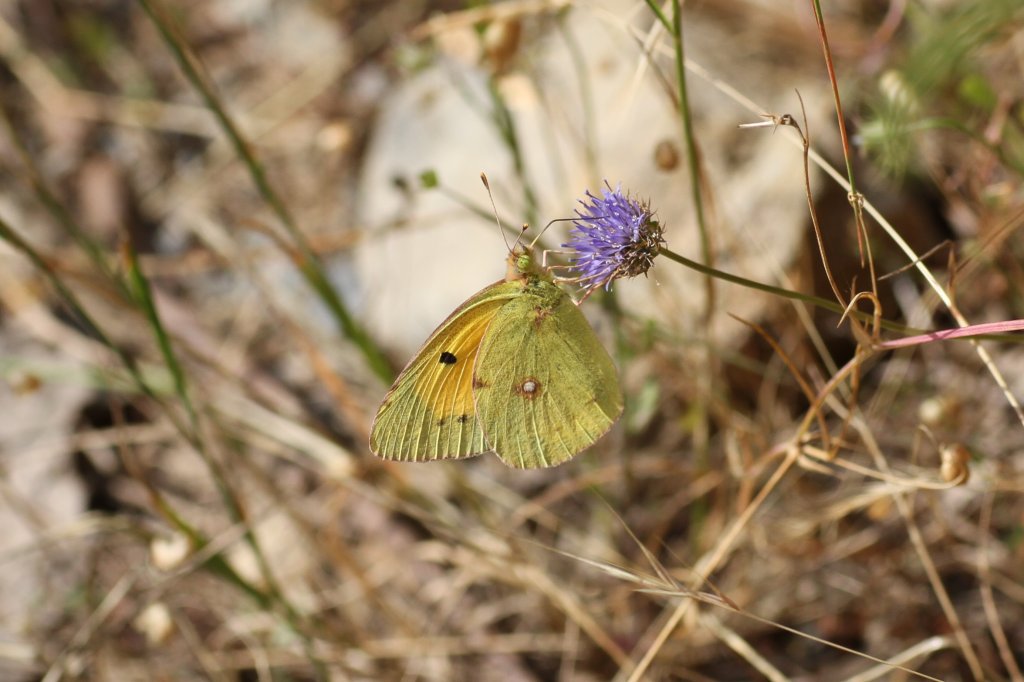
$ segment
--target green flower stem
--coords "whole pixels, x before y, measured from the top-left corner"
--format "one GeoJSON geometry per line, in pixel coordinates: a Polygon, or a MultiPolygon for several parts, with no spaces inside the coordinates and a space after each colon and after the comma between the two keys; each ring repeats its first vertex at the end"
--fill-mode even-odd
{"type": "Polygon", "coordinates": [[[672,29],[672,24],[661,10],[657,3],[653,0],[646,0],[646,3],[651,11],[666,30],[671,31],[672,29]]]}
{"type": "Polygon", "coordinates": [[[184,75],[199,94],[214,115],[238,156],[247,168],[259,194],[291,236],[297,249],[299,258],[298,269],[332,314],[342,333],[359,348],[373,372],[387,383],[395,377],[393,367],[365,330],[357,323],[330,282],[319,259],[298,227],[280,197],[270,184],[264,168],[220,102],[212,86],[202,74],[200,65],[153,0],[140,0],[140,4],[149,16],[177,61],[184,75]]]}
{"type": "MultiPolygon", "coordinates": [[[[682,256],[662,246],[659,253],[666,258],[703,274],[728,282],[781,297],[813,305],[842,315],[845,311],[843,307],[832,301],[812,295],[796,292],[751,280],[710,267],[682,256]]],[[[882,320],[881,324],[884,328],[905,333],[910,332],[920,332],[898,324],[882,320]]],[[[851,310],[848,314],[866,322],[871,322],[872,317],[860,311],[851,310]]]]}
{"type": "Polygon", "coordinates": [[[701,190],[701,168],[697,151],[697,143],[689,108],[688,94],[685,67],[685,54],[682,30],[682,16],[681,1],[673,0],[672,34],[674,42],[675,62],[679,91],[679,106],[681,122],[687,145],[687,156],[690,173],[691,196],[694,204],[701,242],[702,259],[709,265],[713,262],[710,239],[706,223],[701,190]]]}
{"type": "Polygon", "coordinates": [[[0,106],[0,118],[18,155],[23,163],[29,181],[38,199],[68,236],[79,246],[100,273],[115,286],[118,295],[127,300],[129,294],[124,281],[115,271],[105,256],[101,247],[75,220],[70,212],[51,189],[44,179],[21,135],[16,128],[5,107],[0,106]]]}
{"type": "MultiPolygon", "coordinates": [[[[117,344],[90,315],[74,293],[57,275],[45,259],[7,223],[0,217],[0,241],[5,242],[25,256],[48,281],[72,314],[83,327],[102,344],[118,356],[138,391],[163,406],[163,399],[144,377],[141,369],[133,357],[117,344]]],[[[156,335],[162,352],[174,379],[175,390],[189,414],[190,428],[181,423],[169,409],[163,411],[177,431],[184,436],[209,465],[211,460],[204,448],[197,429],[194,410],[188,397],[184,374],[173,353],[169,338],[157,314],[148,283],[142,276],[134,250],[128,246],[129,292],[143,309],[156,335]]],[[[217,555],[206,561],[210,569],[228,580],[254,598],[265,608],[270,604],[270,597],[238,575],[222,556],[217,555]]],[[[209,541],[203,534],[190,524],[159,496],[155,495],[155,502],[180,531],[185,534],[196,548],[203,548],[209,541]]],[[[241,511],[233,497],[226,492],[223,476],[215,476],[218,487],[226,497],[226,503],[236,521],[242,521],[241,511]]],[[[294,608],[279,596],[277,600],[297,624],[298,616],[294,608]]],[[[247,538],[251,544],[255,543],[255,537],[247,526],[247,538]]],[[[262,557],[258,547],[253,545],[257,556],[262,557]]]]}

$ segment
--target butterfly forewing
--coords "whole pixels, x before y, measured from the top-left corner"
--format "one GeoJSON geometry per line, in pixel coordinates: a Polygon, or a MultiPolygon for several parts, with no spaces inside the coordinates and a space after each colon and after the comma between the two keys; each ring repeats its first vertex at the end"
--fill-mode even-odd
{"type": "Polygon", "coordinates": [[[501,282],[491,285],[469,299],[439,326],[398,377],[380,407],[371,429],[370,446],[374,453],[384,458],[406,461],[419,461],[472,456],[488,450],[473,399],[473,370],[482,341],[490,324],[500,309],[523,288],[520,282],[501,282]]]}
{"type": "Polygon", "coordinates": [[[546,467],[562,463],[594,443],[611,427],[622,411],[623,401],[614,364],[583,315],[567,295],[551,282],[535,279],[520,295],[498,309],[483,338],[475,364],[475,391],[476,409],[487,443],[506,464],[520,468],[546,467]]]}

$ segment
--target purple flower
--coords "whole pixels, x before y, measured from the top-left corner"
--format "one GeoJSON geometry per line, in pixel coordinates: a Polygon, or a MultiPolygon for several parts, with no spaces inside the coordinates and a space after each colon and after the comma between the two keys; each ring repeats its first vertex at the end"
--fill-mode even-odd
{"type": "Polygon", "coordinates": [[[574,219],[569,241],[562,245],[573,251],[570,268],[580,273],[571,280],[580,283],[587,296],[602,285],[609,289],[612,281],[621,277],[632,277],[647,272],[664,241],[662,225],[654,219],[648,203],[630,197],[622,192],[620,183],[613,191],[606,180],[602,197],[597,197],[588,190],[585,199],[581,199],[582,210],[576,210],[578,219],[574,219]]]}

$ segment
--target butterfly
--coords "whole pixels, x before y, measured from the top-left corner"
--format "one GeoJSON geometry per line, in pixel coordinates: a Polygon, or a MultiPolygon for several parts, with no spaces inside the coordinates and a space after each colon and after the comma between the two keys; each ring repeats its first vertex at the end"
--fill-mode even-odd
{"type": "Polygon", "coordinates": [[[397,378],[379,408],[371,428],[370,449],[376,455],[388,460],[417,461],[470,457],[491,450],[508,466],[526,469],[559,465],[595,443],[615,423],[623,409],[623,398],[614,363],[570,295],[557,286],[549,271],[537,264],[529,247],[510,249],[507,276],[470,297],[435,330],[397,378]]]}

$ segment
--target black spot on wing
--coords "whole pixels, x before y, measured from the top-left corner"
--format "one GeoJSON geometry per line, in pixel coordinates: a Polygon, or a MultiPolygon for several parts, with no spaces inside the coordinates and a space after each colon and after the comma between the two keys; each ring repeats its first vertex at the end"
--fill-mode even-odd
{"type": "Polygon", "coordinates": [[[457,362],[457,357],[449,351],[444,351],[440,355],[439,360],[440,364],[453,365],[457,362]]]}

